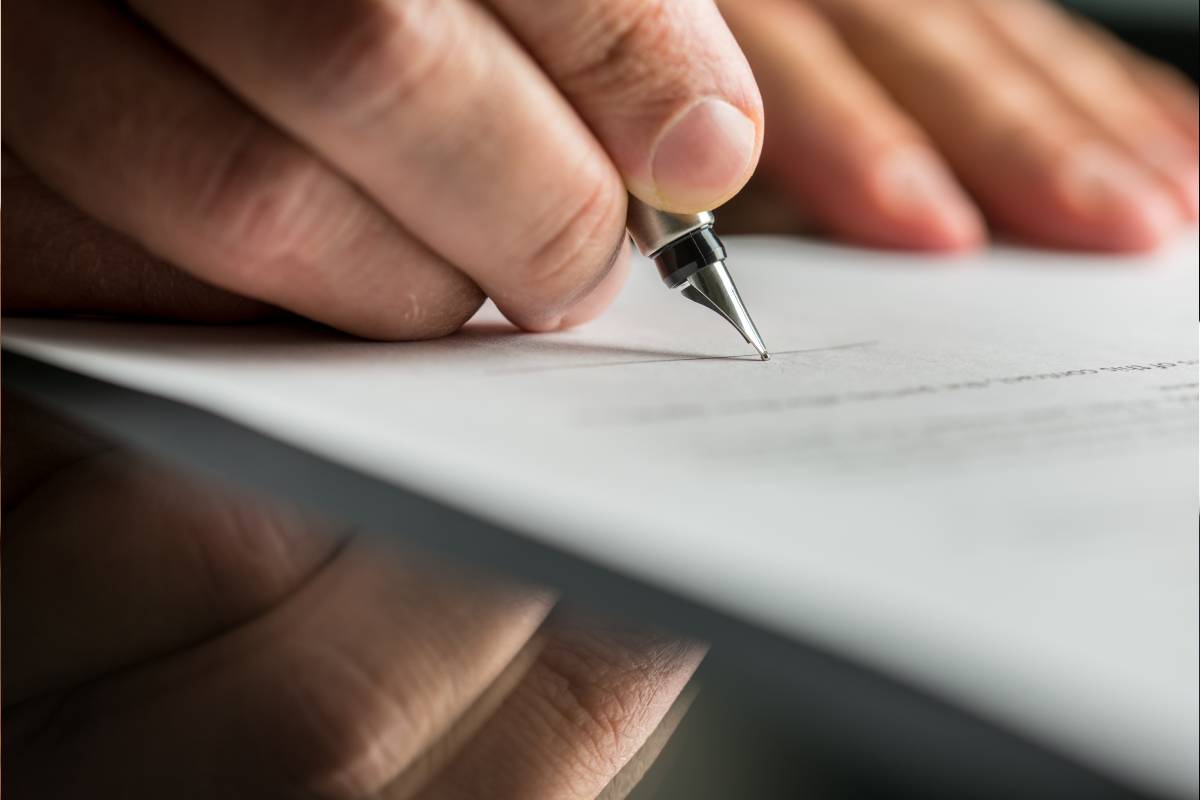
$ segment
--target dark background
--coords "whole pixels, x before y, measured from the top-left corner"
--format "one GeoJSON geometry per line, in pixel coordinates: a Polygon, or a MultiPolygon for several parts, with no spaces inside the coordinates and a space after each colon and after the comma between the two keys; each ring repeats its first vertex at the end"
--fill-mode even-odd
{"type": "Polygon", "coordinates": [[[1200,13],[1200,4],[1195,0],[1065,0],[1063,4],[1109,29],[1126,41],[1144,51],[1173,65],[1191,77],[1194,82],[1200,81],[1200,49],[1198,45],[1200,13]]]}

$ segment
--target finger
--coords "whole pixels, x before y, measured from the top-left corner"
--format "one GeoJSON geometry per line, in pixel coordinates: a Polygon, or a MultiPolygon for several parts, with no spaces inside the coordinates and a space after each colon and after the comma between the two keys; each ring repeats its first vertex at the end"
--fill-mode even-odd
{"type": "Polygon", "coordinates": [[[88,679],[186,647],[222,632],[264,611],[301,585],[335,550],[341,537],[336,531],[305,521],[296,514],[231,493],[214,493],[208,485],[164,472],[163,465],[107,449],[53,473],[7,514],[3,545],[6,664],[3,676],[6,704],[74,686],[88,679]]]}
{"type": "Polygon", "coordinates": [[[1155,102],[1159,105],[1160,109],[1193,143],[1200,138],[1200,120],[1198,116],[1198,98],[1196,83],[1174,67],[1162,62],[1147,57],[1103,28],[1079,18],[1075,23],[1084,28],[1094,42],[1108,51],[1110,55],[1121,63],[1141,89],[1155,102]]]}
{"type": "Polygon", "coordinates": [[[596,318],[611,305],[626,282],[630,267],[630,255],[628,246],[623,247],[612,268],[599,284],[583,297],[565,314],[559,325],[565,329],[583,324],[596,318]]]}
{"type": "MultiPolygon", "coordinates": [[[[57,417],[41,412],[19,395],[5,389],[0,404],[2,431],[0,437],[4,452],[0,455],[1,487],[5,520],[11,509],[54,473],[73,463],[112,448],[110,443],[57,417]]],[[[5,525],[5,542],[12,537],[12,527],[5,525]]]]}
{"type": "Polygon", "coordinates": [[[1184,76],[1166,65],[1145,58],[1123,46],[1116,52],[1142,88],[1152,97],[1180,130],[1192,140],[1193,148],[1200,137],[1200,115],[1196,85],[1184,76]]]}
{"type": "MultiPolygon", "coordinates": [[[[37,796],[208,797],[369,796],[430,757],[430,747],[444,749],[478,727],[502,698],[488,688],[511,686],[525,671],[527,647],[551,604],[546,594],[472,574],[454,572],[357,537],[311,570],[297,569],[304,540],[316,538],[311,522],[258,505],[232,506],[223,493],[188,496],[163,483],[174,478],[160,467],[156,484],[102,481],[56,494],[60,506],[79,504],[112,520],[111,531],[75,517],[39,520],[47,544],[12,565],[5,540],[5,614],[6,782],[13,790],[38,788],[37,796]],[[9,683],[29,674],[26,651],[11,642],[10,620],[24,614],[38,624],[64,660],[81,654],[71,639],[105,637],[128,649],[147,626],[179,643],[201,618],[209,627],[209,637],[122,669],[91,677],[75,688],[15,704],[9,683]],[[241,597],[242,624],[222,632],[212,630],[236,602],[241,597]],[[173,525],[163,525],[153,492],[174,498],[173,525]],[[36,593],[35,575],[65,597],[36,593]],[[104,488],[110,504],[100,510],[90,496],[104,488]],[[97,532],[116,557],[100,555],[97,532]]],[[[120,471],[122,464],[112,457],[104,467],[120,471]]],[[[27,530],[17,540],[37,541],[27,530]]]]}
{"type": "Polygon", "coordinates": [[[979,242],[984,234],[981,218],[919,128],[904,115],[851,56],[827,22],[804,5],[788,0],[763,0],[757,3],[730,2],[722,9],[754,68],[773,123],[764,143],[764,165],[784,190],[826,229],[847,239],[875,246],[942,250],[968,247],[979,242]]]}
{"type": "Polygon", "coordinates": [[[211,685],[210,697],[251,703],[244,711],[233,711],[206,731],[221,760],[271,785],[304,789],[322,796],[374,797],[401,775],[427,770],[426,760],[445,761],[489,716],[504,694],[490,691],[498,684],[507,688],[523,675],[538,646],[528,649],[551,604],[550,594],[477,573],[456,571],[376,542],[363,541],[352,544],[335,564],[279,610],[221,646],[220,659],[261,651],[246,668],[228,671],[211,685]],[[251,757],[247,748],[280,730],[287,733],[251,757]],[[239,733],[230,733],[243,719],[247,723],[239,733]],[[263,652],[263,641],[279,645],[263,652]]]}
{"type": "MultiPolygon", "coordinates": [[[[677,697],[661,720],[635,754],[610,781],[601,793],[597,795],[596,800],[625,800],[640,786],[642,781],[656,763],[697,696],[700,688],[693,683],[686,686],[677,697]]],[[[656,779],[652,779],[649,791],[653,791],[656,779]]]]}
{"type": "Polygon", "coordinates": [[[730,198],[746,183],[757,161],[762,131],[762,106],[751,71],[711,0],[617,0],[577,0],[548,4],[535,0],[492,0],[494,6],[599,138],[632,192],[653,205],[682,213],[710,209],[730,198]]]}
{"type": "Polygon", "coordinates": [[[927,2],[900,5],[821,2],[821,6],[834,20],[857,56],[926,130],[988,216],[1022,236],[1048,245],[1108,250],[1135,250],[1155,246],[1179,226],[1180,216],[1173,201],[1150,173],[1116,147],[1105,133],[1073,111],[1037,75],[1027,70],[981,21],[968,4],[927,2]]]}
{"type": "Polygon", "coordinates": [[[3,54],[7,77],[5,141],[31,169],[82,211],[127,234],[155,254],[209,282],[362,335],[390,338],[417,338],[448,333],[468,318],[482,301],[479,291],[467,278],[421,245],[315,156],[260,120],[185,60],[167,50],[114,6],[75,0],[22,1],[9,4],[3,54]]]}
{"type": "Polygon", "coordinates": [[[5,314],[111,314],[126,317],[164,318],[200,322],[232,322],[263,318],[279,312],[271,306],[216,288],[160,260],[127,237],[81,213],[5,153],[3,183],[6,210],[3,243],[4,276],[2,302],[5,314]]]}
{"type": "Polygon", "coordinates": [[[659,725],[687,683],[703,655],[702,646],[654,636],[580,629],[561,630],[550,638],[530,672],[459,755],[418,798],[422,800],[463,800],[485,796],[497,800],[570,800],[595,798],[634,756],[659,725]]]}
{"type": "Polygon", "coordinates": [[[1039,0],[1011,0],[1002,3],[984,2],[976,5],[980,14],[1024,62],[1045,79],[1073,108],[1096,124],[1158,178],[1175,197],[1182,211],[1193,220],[1200,212],[1200,160],[1193,142],[1179,132],[1159,106],[1142,90],[1126,68],[1083,27],[1061,11],[1039,0]]]}
{"type": "Polygon", "coordinates": [[[374,0],[306,5],[300,14],[291,0],[224,0],[206,3],[136,0],[137,10],[258,108],[320,152],[446,259],[464,269],[513,322],[534,330],[555,329],[571,306],[603,280],[624,242],[625,191],[606,154],[542,72],[495,19],[469,0],[394,4],[374,0]]]}

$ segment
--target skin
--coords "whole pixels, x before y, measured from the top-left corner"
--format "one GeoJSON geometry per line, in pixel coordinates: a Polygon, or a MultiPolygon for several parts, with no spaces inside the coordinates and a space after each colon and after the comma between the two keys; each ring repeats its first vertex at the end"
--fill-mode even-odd
{"type": "MultiPolygon", "coordinates": [[[[618,292],[628,265],[623,229],[626,191],[672,211],[714,208],[741,190],[762,155],[757,181],[826,233],[859,244],[944,252],[979,246],[992,228],[1042,245],[1111,251],[1151,249],[1197,218],[1196,93],[1185,80],[1048,5],[1030,0],[728,0],[719,12],[707,1],[406,0],[295,4],[282,0],[132,0],[10,0],[3,31],[5,313],[104,314],[224,323],[295,313],[367,338],[416,339],[451,334],[489,297],[517,326],[539,332],[581,323],[601,312],[618,292]]],[[[703,649],[697,645],[560,617],[550,593],[433,563],[419,554],[384,551],[357,535],[168,471],[6,397],[4,404],[4,785],[14,796],[564,798],[623,795],[653,758],[703,649]]]]}
{"type": "Polygon", "coordinates": [[[1152,249],[1197,219],[1197,110],[1194,85],[1054,6],[1035,0],[905,0],[727,0],[721,8],[755,70],[770,121],[760,171],[790,203],[831,234],[860,244],[946,252],[980,245],[989,225],[1038,245],[1110,252],[1152,249]]]}
{"type": "MultiPolygon", "coordinates": [[[[488,295],[513,322],[529,330],[550,330],[600,309],[588,296],[610,297],[605,277],[623,274],[626,188],[663,208],[692,211],[719,204],[741,188],[757,163],[762,131],[761,103],[750,70],[715,7],[705,0],[660,5],[652,0],[571,0],[547,14],[538,0],[420,0],[306,4],[300,14],[291,0],[138,0],[129,11],[94,0],[17,0],[4,27],[5,145],[50,191],[162,259],[211,285],[371,338],[408,339],[445,335],[463,324],[488,295]],[[691,154],[710,151],[716,155],[691,168],[691,154]]],[[[38,232],[8,231],[20,241],[38,232]]]]}
{"type": "Polygon", "coordinates": [[[623,797],[650,764],[682,710],[671,710],[704,652],[697,644],[558,614],[552,593],[444,564],[217,485],[197,480],[83,433],[14,397],[4,397],[4,791],[13,797],[336,798],[564,798],[623,797]]]}

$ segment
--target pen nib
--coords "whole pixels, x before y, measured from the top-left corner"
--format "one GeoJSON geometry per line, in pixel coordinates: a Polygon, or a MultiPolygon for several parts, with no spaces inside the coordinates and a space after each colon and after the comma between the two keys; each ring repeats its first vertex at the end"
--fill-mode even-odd
{"type": "Polygon", "coordinates": [[[683,295],[694,302],[707,307],[726,318],[758,353],[764,362],[770,358],[764,343],[743,303],[730,275],[722,261],[715,261],[692,274],[681,291],[683,295]]]}

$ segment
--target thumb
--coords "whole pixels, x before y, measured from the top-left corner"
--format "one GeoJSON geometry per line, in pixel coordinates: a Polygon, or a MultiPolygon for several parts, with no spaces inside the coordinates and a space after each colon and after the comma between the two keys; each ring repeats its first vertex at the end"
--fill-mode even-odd
{"type": "Polygon", "coordinates": [[[653,206],[685,214],[713,208],[730,198],[746,183],[757,162],[762,141],[763,121],[761,99],[748,64],[712,0],[575,0],[549,4],[536,0],[494,0],[499,12],[601,141],[632,193],[653,206]]]}

